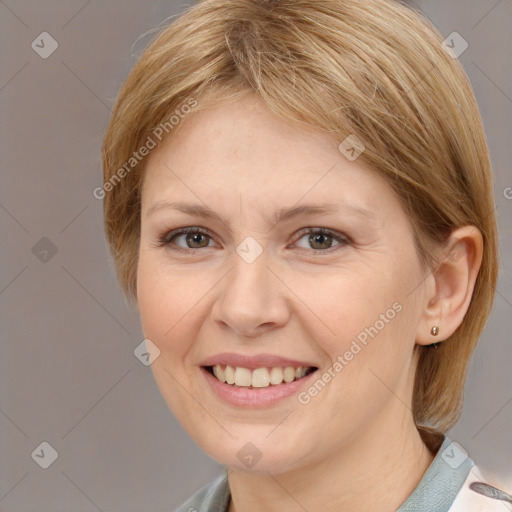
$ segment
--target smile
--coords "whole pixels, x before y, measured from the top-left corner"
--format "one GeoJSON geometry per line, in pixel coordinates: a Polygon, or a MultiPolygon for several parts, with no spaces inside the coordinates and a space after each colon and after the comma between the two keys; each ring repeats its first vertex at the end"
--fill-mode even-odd
{"type": "Polygon", "coordinates": [[[231,385],[234,387],[257,388],[262,388],[280,385],[283,383],[289,383],[302,378],[316,370],[316,367],[305,367],[301,366],[295,367],[263,367],[252,369],[227,365],[215,364],[217,365],[205,367],[207,371],[215,377],[220,382],[231,385]]]}

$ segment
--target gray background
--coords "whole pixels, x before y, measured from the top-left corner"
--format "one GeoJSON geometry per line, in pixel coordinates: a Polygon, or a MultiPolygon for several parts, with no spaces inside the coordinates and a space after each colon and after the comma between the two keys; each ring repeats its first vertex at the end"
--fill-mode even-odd
{"type": "MultiPolygon", "coordinates": [[[[134,357],[133,351],[143,338],[137,315],[128,309],[118,289],[102,231],[102,203],[94,198],[91,190],[101,185],[100,146],[113,101],[125,76],[152,36],[149,32],[187,5],[181,1],[103,0],[0,0],[0,57],[1,161],[0,218],[2,233],[2,262],[0,268],[1,349],[0,368],[0,510],[5,512],[38,511],[170,511],[221,471],[221,466],[204,454],[187,436],[168,409],[153,380],[151,370],[134,357]],[[47,60],[40,57],[30,45],[42,31],[48,31],[60,46],[47,60]],[[42,469],[30,455],[45,440],[58,452],[58,457],[48,469],[42,469]]],[[[488,136],[496,178],[495,190],[502,248],[502,266],[494,311],[471,365],[463,417],[449,435],[466,449],[479,465],[512,478],[512,346],[510,338],[512,307],[511,243],[512,199],[505,198],[507,187],[512,187],[511,151],[512,81],[510,53],[512,46],[512,0],[427,0],[416,3],[446,37],[455,30],[470,43],[460,58],[475,89],[488,136]]]]}

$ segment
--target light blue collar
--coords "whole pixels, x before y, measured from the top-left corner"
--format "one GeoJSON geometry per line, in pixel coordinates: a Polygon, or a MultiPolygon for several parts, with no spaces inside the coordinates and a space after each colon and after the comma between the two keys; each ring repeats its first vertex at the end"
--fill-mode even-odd
{"type": "Polygon", "coordinates": [[[396,512],[448,512],[461,489],[474,463],[462,447],[445,436],[444,440],[434,459],[418,485],[396,512]]]}
{"type": "MultiPolygon", "coordinates": [[[[474,463],[457,443],[453,443],[445,435],[444,440],[435,457],[419,484],[396,512],[448,512],[465,481],[474,463]]],[[[185,503],[174,512],[227,512],[231,494],[226,471],[209,484],[198,491],[185,503]]]]}

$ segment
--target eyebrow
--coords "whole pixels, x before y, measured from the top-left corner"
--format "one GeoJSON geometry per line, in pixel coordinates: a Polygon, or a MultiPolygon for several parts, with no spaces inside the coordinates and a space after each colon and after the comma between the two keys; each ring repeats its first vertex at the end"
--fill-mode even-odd
{"type": "MultiPolygon", "coordinates": [[[[265,221],[272,226],[298,216],[309,216],[321,214],[344,213],[355,215],[371,220],[375,218],[374,214],[368,210],[361,207],[346,203],[341,203],[335,204],[327,204],[315,205],[313,204],[280,208],[270,217],[265,217],[265,221]]],[[[229,221],[205,205],[179,202],[174,202],[158,201],[149,208],[146,214],[147,217],[160,210],[165,209],[173,209],[192,216],[215,220],[223,224],[229,228],[230,224],[229,221]]]]}

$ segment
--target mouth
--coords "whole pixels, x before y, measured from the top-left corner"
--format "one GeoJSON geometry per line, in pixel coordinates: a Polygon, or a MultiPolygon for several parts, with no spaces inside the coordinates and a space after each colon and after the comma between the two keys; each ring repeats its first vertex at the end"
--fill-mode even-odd
{"type": "Polygon", "coordinates": [[[305,367],[301,366],[295,367],[263,367],[251,369],[243,367],[217,364],[213,366],[203,366],[204,369],[220,382],[235,387],[247,388],[249,389],[274,387],[293,382],[304,378],[317,370],[317,367],[305,367]]]}

